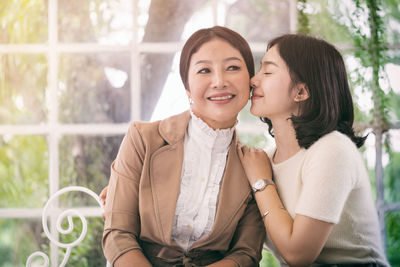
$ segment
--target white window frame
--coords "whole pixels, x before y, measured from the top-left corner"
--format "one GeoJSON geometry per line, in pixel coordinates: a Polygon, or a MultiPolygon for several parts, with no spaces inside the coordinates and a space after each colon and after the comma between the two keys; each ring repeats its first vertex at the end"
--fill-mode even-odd
{"type": "MultiPolygon", "coordinates": [[[[139,26],[134,18],[133,23],[133,33],[131,45],[105,45],[93,43],[58,43],[58,0],[48,0],[48,42],[41,44],[0,44],[0,54],[42,54],[47,55],[48,63],[48,84],[50,99],[48,122],[43,124],[32,124],[14,125],[0,124],[0,135],[43,135],[48,137],[49,157],[49,197],[55,194],[59,189],[59,145],[60,137],[68,135],[124,135],[130,123],[70,124],[63,124],[58,121],[58,100],[57,96],[59,59],[61,53],[80,53],[119,52],[129,52],[131,57],[131,68],[130,72],[131,78],[130,90],[131,96],[131,111],[130,120],[140,120],[141,105],[140,100],[140,56],[144,53],[174,53],[181,50],[183,43],[171,42],[144,43],[138,41],[137,34],[139,26]]],[[[7,219],[42,218],[42,208],[0,208],[0,219],[7,219]]],[[[253,123],[241,123],[238,127],[240,132],[258,134],[262,133],[266,130],[261,124],[257,125],[253,123]]],[[[290,30],[295,33],[297,17],[296,0],[290,0],[290,30]]],[[[101,217],[101,208],[76,208],[86,217],[101,217]]],[[[51,266],[56,266],[59,261],[59,248],[50,242],[50,258],[51,266]]],[[[218,4],[224,0],[212,0],[213,18],[213,24],[216,25],[218,20],[218,4]]],[[[265,43],[252,43],[249,44],[253,53],[260,53],[265,52],[265,43]]],[[[52,236],[58,237],[56,226],[56,216],[50,216],[50,232],[52,236]]],[[[132,16],[136,19],[138,0],[133,0],[132,16]]],[[[59,208],[56,200],[54,209],[59,208]]]]}

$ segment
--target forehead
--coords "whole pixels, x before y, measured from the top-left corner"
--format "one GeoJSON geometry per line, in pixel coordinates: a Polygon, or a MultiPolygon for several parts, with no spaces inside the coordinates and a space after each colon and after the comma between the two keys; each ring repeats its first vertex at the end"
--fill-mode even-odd
{"type": "Polygon", "coordinates": [[[261,66],[263,67],[270,66],[282,67],[286,66],[285,62],[283,60],[280,55],[277,47],[275,46],[274,46],[268,50],[264,56],[261,62],[261,66]]]}
{"type": "Polygon", "coordinates": [[[197,59],[204,58],[202,57],[207,57],[210,59],[215,59],[235,56],[243,60],[243,58],[241,55],[240,51],[228,42],[225,40],[218,38],[214,38],[202,44],[196,52],[192,55],[191,62],[192,62],[197,59]]]}

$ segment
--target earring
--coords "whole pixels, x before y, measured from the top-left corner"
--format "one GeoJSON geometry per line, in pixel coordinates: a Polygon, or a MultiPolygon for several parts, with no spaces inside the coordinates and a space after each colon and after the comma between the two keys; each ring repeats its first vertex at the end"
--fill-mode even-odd
{"type": "Polygon", "coordinates": [[[190,96],[189,98],[189,104],[192,105],[194,101],[193,100],[190,96]]]}

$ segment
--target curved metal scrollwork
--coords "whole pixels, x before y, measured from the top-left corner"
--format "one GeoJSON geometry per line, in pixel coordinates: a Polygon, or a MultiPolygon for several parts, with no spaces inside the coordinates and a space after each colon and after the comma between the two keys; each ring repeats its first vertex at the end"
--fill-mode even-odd
{"type": "MultiPolygon", "coordinates": [[[[97,194],[90,190],[84,187],[76,186],[71,186],[62,189],[56,192],[47,202],[43,210],[42,215],[42,223],[44,231],[48,239],[58,247],[66,248],[66,252],[63,260],[60,265],[60,267],[64,267],[67,262],[69,257],[71,253],[72,248],[78,245],[85,238],[87,231],[87,223],[86,219],[79,211],[72,209],[68,209],[64,211],[57,217],[56,226],[57,231],[62,234],[69,234],[73,231],[74,227],[72,217],[79,217],[82,223],[82,231],[78,239],[70,243],[61,243],[52,236],[49,231],[47,224],[47,210],[51,202],[62,194],[73,191],[80,191],[88,194],[94,198],[98,202],[99,206],[103,208],[102,204],[97,194]],[[63,229],[62,224],[65,218],[67,216],[68,224],[67,229],[63,229]]],[[[49,257],[44,253],[39,251],[31,254],[28,258],[26,263],[26,267],[30,267],[33,261],[36,257],[40,257],[44,260],[44,264],[39,267],[49,267],[49,257]]]]}

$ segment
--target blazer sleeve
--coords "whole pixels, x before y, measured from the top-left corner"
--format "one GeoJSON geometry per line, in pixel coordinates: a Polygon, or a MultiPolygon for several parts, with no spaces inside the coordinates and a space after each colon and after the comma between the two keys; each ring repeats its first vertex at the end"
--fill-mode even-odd
{"type": "Polygon", "coordinates": [[[139,186],[145,152],[145,148],[141,137],[134,122],[130,127],[122,142],[117,156],[111,167],[111,175],[106,199],[106,203],[104,215],[104,229],[102,241],[103,251],[107,260],[113,264],[118,257],[130,250],[137,249],[141,249],[138,240],[140,232],[139,201],[139,186]]]}
{"type": "Polygon", "coordinates": [[[250,200],[241,219],[240,219],[230,245],[231,248],[225,259],[230,259],[236,262],[241,267],[250,267],[259,266],[259,262],[261,261],[263,244],[266,237],[266,231],[259,212],[255,199],[251,196],[250,200]]]}

